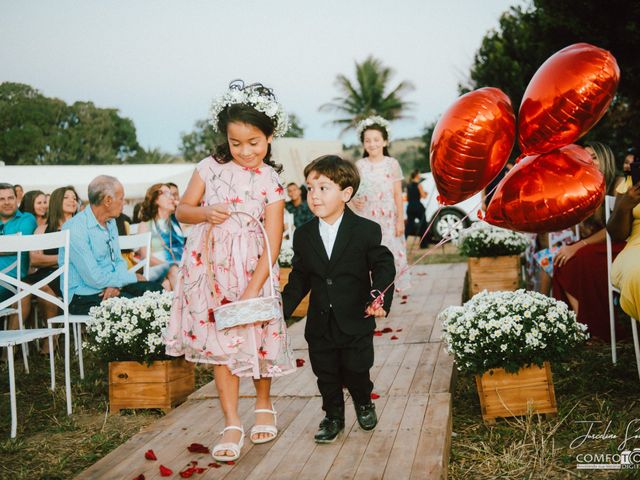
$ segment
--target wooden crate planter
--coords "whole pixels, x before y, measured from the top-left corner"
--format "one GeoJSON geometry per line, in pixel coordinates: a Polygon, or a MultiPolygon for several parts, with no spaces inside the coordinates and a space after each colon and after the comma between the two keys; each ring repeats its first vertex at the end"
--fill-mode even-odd
{"type": "Polygon", "coordinates": [[[498,291],[507,290],[512,291],[518,289],[521,275],[520,270],[520,255],[514,255],[510,256],[490,257],[468,257],[469,289],[470,297],[484,290],[493,291],[498,291]]]}
{"type": "Polygon", "coordinates": [[[183,359],[183,358],[154,362],[149,366],[134,361],[109,362],[109,391],[110,413],[114,414],[125,408],[159,408],[166,412],[186,399],[188,395],[195,390],[195,375],[194,364],[183,359]]]}
{"type": "MultiPolygon", "coordinates": [[[[293,316],[302,317],[306,317],[309,304],[309,295],[308,293],[291,315],[293,316]]],[[[282,290],[287,283],[288,283],[288,279],[292,269],[288,267],[280,267],[280,289],[282,290]]]]}
{"type": "Polygon", "coordinates": [[[502,369],[492,369],[493,375],[487,372],[482,375],[476,375],[476,383],[481,405],[483,420],[488,423],[494,423],[496,418],[523,415],[528,413],[530,403],[533,412],[543,414],[557,414],[557,407],[550,365],[547,361],[542,368],[534,365],[520,369],[518,373],[514,374],[507,373],[502,369]]]}

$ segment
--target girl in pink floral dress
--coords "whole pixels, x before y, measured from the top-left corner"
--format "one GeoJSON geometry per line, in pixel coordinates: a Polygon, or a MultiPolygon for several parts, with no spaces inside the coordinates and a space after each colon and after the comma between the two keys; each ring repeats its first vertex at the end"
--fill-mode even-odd
{"type": "Polygon", "coordinates": [[[407,263],[406,242],[404,234],[405,225],[401,183],[403,178],[402,172],[398,161],[389,155],[387,148],[388,144],[388,121],[378,116],[372,116],[360,122],[357,129],[365,150],[363,158],[355,162],[361,177],[360,187],[352,203],[356,213],[380,224],[382,231],[382,242],[392,253],[394,257],[397,278],[395,282],[395,289],[406,298],[406,293],[410,287],[410,274],[407,269],[407,263]]]}
{"type": "Polygon", "coordinates": [[[214,308],[230,302],[271,295],[268,282],[279,283],[277,265],[273,265],[274,275],[270,278],[264,239],[260,227],[246,215],[234,215],[233,212],[245,212],[260,220],[265,227],[271,247],[272,258],[277,260],[283,231],[284,191],[278,179],[278,172],[282,168],[270,160],[272,136],[284,134],[288,125],[287,117],[270,90],[258,84],[246,86],[234,81],[227,92],[212,105],[212,123],[218,131],[226,133],[227,141],[217,148],[215,154],[199,162],[176,213],[181,222],[195,224],[189,233],[174,295],[171,317],[165,338],[167,355],[184,356],[188,361],[214,364],[216,385],[227,424],[220,442],[212,448],[213,457],[223,462],[238,459],[245,435],[238,414],[239,376],[253,377],[256,390],[256,424],[249,435],[252,442],[261,444],[277,436],[276,417],[270,398],[271,377],[294,372],[295,364],[283,315],[262,323],[233,327],[222,330],[216,329],[214,308]]]}

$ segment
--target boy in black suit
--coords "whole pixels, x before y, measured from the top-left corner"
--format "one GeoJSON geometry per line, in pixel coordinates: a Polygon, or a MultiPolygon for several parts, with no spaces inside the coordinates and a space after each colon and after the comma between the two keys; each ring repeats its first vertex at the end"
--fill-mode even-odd
{"type": "Polygon", "coordinates": [[[393,282],[395,275],[393,254],[381,243],[381,227],[376,223],[356,215],[346,205],[358,189],[360,178],[355,166],[337,156],[328,155],[316,159],[306,167],[304,173],[308,189],[308,206],[317,217],[296,229],[293,241],[294,256],[289,281],[282,293],[284,315],[288,318],[310,289],[311,293],[305,330],[305,337],[309,345],[310,362],[323,400],[323,409],[326,414],[315,436],[316,443],[330,443],[344,430],[344,408],[343,385],[347,387],[352,397],[360,426],[365,430],[372,430],[378,424],[375,408],[371,400],[372,384],[369,373],[374,358],[373,339],[376,318],[388,315],[393,295],[393,285],[387,289],[381,306],[372,305],[372,291],[382,291],[393,282]]]}

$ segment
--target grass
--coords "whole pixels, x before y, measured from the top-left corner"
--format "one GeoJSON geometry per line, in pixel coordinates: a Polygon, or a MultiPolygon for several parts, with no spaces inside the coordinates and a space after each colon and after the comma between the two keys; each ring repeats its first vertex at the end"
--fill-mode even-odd
{"type": "MultiPolygon", "coordinates": [[[[550,418],[536,415],[500,420],[492,427],[482,422],[475,382],[472,377],[459,375],[453,396],[453,433],[449,470],[449,479],[487,478],[516,479],[630,478],[640,478],[640,472],[632,470],[616,472],[601,470],[577,471],[577,454],[618,454],[617,446],[624,438],[627,424],[640,416],[640,386],[632,344],[628,342],[619,344],[618,366],[612,366],[609,345],[599,342],[587,346],[568,363],[563,365],[552,365],[559,415],[550,418]],[[604,422],[601,426],[595,427],[593,433],[604,433],[607,422],[612,421],[608,432],[619,435],[617,439],[588,440],[576,448],[569,448],[574,439],[586,434],[588,428],[583,421],[604,422]]],[[[629,442],[630,449],[640,448],[640,438],[629,442]]]]}
{"type": "MultiPolygon", "coordinates": [[[[56,480],[72,478],[163,415],[160,410],[126,410],[120,415],[108,415],[108,390],[106,365],[102,366],[92,360],[88,352],[85,359],[86,373],[84,382],[79,380],[77,361],[72,366],[72,386],[73,416],[66,416],[66,410],[63,368],[64,362],[58,356],[56,364],[57,386],[55,393],[49,390],[49,376],[48,357],[43,358],[35,352],[30,355],[30,374],[24,374],[20,352],[16,351],[16,378],[18,421],[18,436],[14,439],[10,439],[10,404],[7,366],[5,362],[0,363],[0,478],[56,480]]],[[[196,370],[196,388],[212,380],[211,370],[197,365],[196,370]]]]}

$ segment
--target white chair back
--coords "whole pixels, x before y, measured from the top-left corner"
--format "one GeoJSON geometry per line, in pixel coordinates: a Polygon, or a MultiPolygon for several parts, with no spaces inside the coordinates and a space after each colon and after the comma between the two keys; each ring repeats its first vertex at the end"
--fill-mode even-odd
{"type": "MultiPolygon", "coordinates": [[[[615,313],[613,303],[613,293],[616,289],[613,287],[611,279],[612,251],[612,244],[610,236],[607,230],[606,235],[607,272],[607,275],[609,311],[611,346],[612,363],[617,364],[616,336],[615,327],[615,313]]],[[[605,195],[605,224],[607,223],[615,205],[615,196],[605,195]]]]}
{"type": "Polygon", "coordinates": [[[119,246],[122,250],[127,249],[136,250],[143,247],[146,248],[147,253],[145,258],[140,260],[136,265],[129,269],[130,271],[137,272],[141,270],[144,277],[149,281],[150,269],[151,247],[151,231],[139,234],[131,235],[123,235],[118,237],[119,246]]]}
{"type": "MultiPolygon", "coordinates": [[[[33,285],[23,282],[21,278],[21,262],[17,261],[15,278],[4,272],[0,272],[0,282],[9,286],[10,290],[14,290],[13,295],[0,303],[0,310],[19,301],[30,294],[44,299],[65,311],[67,307],[64,301],[39,289],[61,276],[61,290],[65,299],[68,295],[68,277],[67,273],[69,267],[68,256],[65,256],[63,265],[33,285]]],[[[16,253],[18,260],[23,252],[27,252],[58,248],[64,248],[67,252],[69,248],[69,231],[63,231],[36,235],[4,236],[0,236],[0,253],[16,253]]]]}

